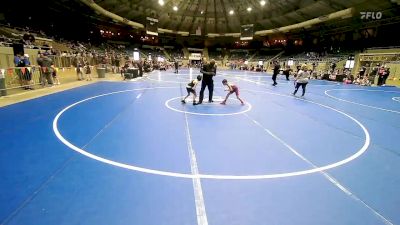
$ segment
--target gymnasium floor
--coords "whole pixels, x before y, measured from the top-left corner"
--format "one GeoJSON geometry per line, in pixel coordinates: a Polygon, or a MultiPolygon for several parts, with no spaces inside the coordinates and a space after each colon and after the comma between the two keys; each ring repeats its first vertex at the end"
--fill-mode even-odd
{"type": "Polygon", "coordinates": [[[271,86],[271,77],[265,74],[239,71],[220,71],[215,78],[215,103],[195,106],[180,103],[181,96],[186,94],[185,85],[199,74],[196,70],[181,70],[179,76],[169,72],[153,72],[147,78],[132,82],[100,82],[0,108],[0,224],[15,225],[128,225],[309,225],[361,225],[400,224],[400,150],[399,145],[400,123],[400,92],[398,88],[386,87],[376,88],[337,84],[333,82],[311,80],[305,98],[291,96],[293,82],[280,79],[277,87],[271,86]],[[232,96],[225,107],[218,104],[226,93],[221,84],[223,77],[239,85],[241,95],[247,103],[243,106],[232,96]]]}

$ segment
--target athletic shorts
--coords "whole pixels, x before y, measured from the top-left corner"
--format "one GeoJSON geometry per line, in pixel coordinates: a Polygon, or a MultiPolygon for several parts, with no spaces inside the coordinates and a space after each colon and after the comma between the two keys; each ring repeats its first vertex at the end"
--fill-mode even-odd
{"type": "Polygon", "coordinates": [[[186,87],[188,88],[186,88],[188,94],[192,93],[195,94],[197,94],[194,92],[196,91],[191,88],[186,87]]]}
{"type": "Polygon", "coordinates": [[[230,91],[231,94],[234,93],[237,95],[239,95],[239,90],[237,86],[233,85],[232,87],[232,91],[230,91]]]}

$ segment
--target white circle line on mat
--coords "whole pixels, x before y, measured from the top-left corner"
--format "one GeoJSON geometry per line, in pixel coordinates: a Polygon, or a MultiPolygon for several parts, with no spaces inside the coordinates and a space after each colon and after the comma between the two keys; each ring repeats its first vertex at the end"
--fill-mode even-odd
{"type": "MultiPolygon", "coordinates": [[[[171,105],[170,107],[170,102],[177,99],[179,99],[182,97],[176,97],[170,99],[165,102],[165,106],[171,110],[175,111],[176,112],[190,114],[194,115],[207,116],[229,116],[241,114],[248,112],[252,109],[252,107],[250,103],[246,102],[244,106],[248,106],[247,107],[245,110],[233,113],[198,113],[189,111],[185,111],[174,108],[171,105]]],[[[213,104],[206,104],[209,105],[215,105],[213,104]]],[[[231,99],[234,100],[236,99],[231,99]]]]}
{"type": "MultiPolygon", "coordinates": [[[[136,166],[118,162],[92,154],[76,146],[63,137],[58,128],[58,122],[61,116],[68,110],[84,102],[101,97],[126,92],[130,92],[142,90],[165,88],[175,88],[173,87],[157,87],[155,88],[143,88],[119,91],[93,96],[74,103],[66,107],[57,114],[53,121],[53,130],[57,138],[64,144],[73,150],[92,159],[114,166],[126,169],[150,174],[174,177],[192,179],[197,178],[208,179],[231,180],[249,180],[268,179],[288,177],[303,175],[314,173],[337,167],[347,163],[361,156],[368,149],[370,142],[370,134],[363,124],[351,116],[341,111],[326,105],[308,100],[297,98],[296,99],[318,105],[336,112],[343,115],[356,123],[361,128],[364,133],[365,139],[363,146],[354,154],[340,161],[328,165],[306,170],[283,173],[254,175],[224,175],[202,174],[194,174],[172,172],[152,169],[136,166]]],[[[293,98],[292,96],[275,93],[264,91],[257,91],[260,92],[289,98],[293,98]]]]}
{"type": "Polygon", "coordinates": [[[392,100],[399,102],[400,102],[400,97],[393,97],[392,100]]]}
{"type": "Polygon", "coordinates": [[[360,91],[375,92],[379,92],[396,93],[400,93],[400,92],[396,91],[375,90],[356,89],[331,89],[325,91],[325,95],[329,96],[329,97],[339,101],[345,102],[349,103],[366,107],[384,111],[394,113],[400,114],[400,111],[393,110],[384,108],[360,103],[336,97],[330,94],[328,94],[328,92],[337,91],[360,91]]]}

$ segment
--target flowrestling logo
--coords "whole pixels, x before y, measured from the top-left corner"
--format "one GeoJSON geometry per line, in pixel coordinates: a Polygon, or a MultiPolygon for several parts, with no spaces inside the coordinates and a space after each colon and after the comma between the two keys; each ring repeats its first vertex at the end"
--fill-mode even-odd
{"type": "Polygon", "coordinates": [[[382,12],[360,12],[361,16],[361,19],[364,20],[378,20],[382,18],[382,12]]]}

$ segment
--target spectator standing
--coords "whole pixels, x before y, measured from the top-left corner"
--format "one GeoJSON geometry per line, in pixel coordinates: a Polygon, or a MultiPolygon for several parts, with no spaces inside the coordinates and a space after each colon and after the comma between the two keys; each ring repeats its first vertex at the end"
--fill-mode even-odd
{"type": "Polygon", "coordinates": [[[115,68],[116,66],[115,70],[116,69],[115,73],[119,73],[120,67],[120,61],[121,57],[117,55],[115,58],[115,68]]]}
{"type": "Polygon", "coordinates": [[[60,85],[60,82],[58,76],[58,67],[57,69],[53,63],[51,66],[52,70],[51,74],[54,82],[54,84],[59,85],[60,85]]]}
{"type": "Polygon", "coordinates": [[[115,73],[116,71],[116,58],[114,54],[112,54],[110,58],[112,69],[112,73],[115,73]]]}
{"type": "Polygon", "coordinates": [[[307,86],[310,75],[308,71],[308,66],[305,64],[304,63],[301,67],[301,69],[298,73],[296,77],[296,82],[295,91],[291,94],[296,95],[297,92],[300,86],[302,87],[302,97],[305,95],[306,87],[307,86]]]}
{"type": "Polygon", "coordinates": [[[83,57],[79,54],[81,53],[78,53],[76,59],[76,66],[77,80],[79,80],[79,81],[84,79],[83,76],[83,70],[82,72],[84,64],[83,57]]]}
{"type": "Polygon", "coordinates": [[[40,66],[40,72],[41,76],[40,77],[42,86],[46,86],[46,80],[47,82],[51,87],[53,85],[52,72],[53,68],[52,70],[53,61],[46,55],[41,53],[37,61],[39,66],[40,66]]]}
{"type": "Polygon", "coordinates": [[[137,64],[137,66],[139,70],[139,76],[142,77],[143,75],[143,61],[141,60],[139,60],[137,64]]]}
{"type": "Polygon", "coordinates": [[[29,59],[29,55],[28,54],[24,54],[24,58],[23,59],[25,66],[25,72],[24,77],[26,81],[28,86],[27,85],[27,89],[32,89],[30,90],[35,89],[31,86],[32,84],[32,72],[31,63],[29,59]]]}
{"type": "Polygon", "coordinates": [[[386,68],[386,69],[383,76],[383,82],[382,86],[386,86],[386,81],[387,79],[390,75],[390,68],[386,68]]]}
{"type": "MultiPolygon", "coordinates": [[[[16,54],[15,56],[14,54],[14,66],[16,67],[20,67],[20,63],[22,60],[21,61],[21,56],[20,54],[16,54]]],[[[21,69],[17,69],[16,72],[18,76],[20,84],[20,86],[24,86],[24,83],[21,69]]]]}
{"type": "Polygon", "coordinates": [[[372,70],[369,74],[369,77],[368,75],[370,85],[373,85],[375,82],[375,77],[378,76],[380,64],[378,63],[375,68],[374,66],[372,70]]]}
{"type": "Polygon", "coordinates": [[[272,76],[273,84],[271,85],[276,86],[277,84],[276,80],[277,78],[278,73],[279,75],[280,70],[280,66],[278,62],[279,61],[274,61],[273,75],[272,76]]]}
{"type": "Polygon", "coordinates": [[[377,84],[378,86],[382,86],[384,81],[385,71],[385,69],[383,65],[379,68],[378,73],[378,80],[377,84]]]}
{"type": "Polygon", "coordinates": [[[337,66],[335,62],[332,62],[331,67],[331,72],[332,74],[334,70],[335,72],[336,66],[337,66]]]}
{"type": "Polygon", "coordinates": [[[366,67],[364,66],[362,66],[359,71],[360,80],[361,78],[362,80],[364,76],[366,71],[366,67]]]}
{"type": "Polygon", "coordinates": [[[18,67],[18,65],[21,59],[19,58],[22,57],[18,54],[14,55],[14,63],[15,67],[18,67]]]}
{"type": "Polygon", "coordinates": [[[179,65],[179,61],[177,60],[175,60],[174,64],[175,68],[175,72],[173,73],[178,73],[179,65]]]}
{"type": "Polygon", "coordinates": [[[86,78],[87,81],[92,81],[91,70],[90,64],[87,62],[86,63],[84,69],[85,70],[86,78]]]}
{"type": "Polygon", "coordinates": [[[21,85],[23,89],[27,90],[28,89],[27,85],[26,76],[25,78],[26,71],[24,58],[22,55],[19,59],[18,64],[16,66],[18,67],[17,71],[20,82],[21,85]]]}

